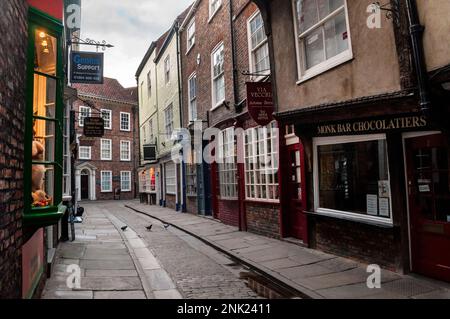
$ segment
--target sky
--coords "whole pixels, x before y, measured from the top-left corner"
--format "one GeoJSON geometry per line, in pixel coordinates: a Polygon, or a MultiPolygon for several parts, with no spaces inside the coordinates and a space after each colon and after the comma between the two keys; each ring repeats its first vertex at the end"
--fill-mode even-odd
{"type": "MultiPolygon", "coordinates": [[[[136,86],[135,74],[138,67],[151,43],[172,26],[174,19],[194,1],[192,0],[82,0],[82,18],[81,39],[87,38],[99,41],[105,40],[115,47],[105,51],[105,76],[115,78],[125,87],[136,86]]],[[[81,49],[86,51],[95,50],[95,47],[82,46],[81,49]]]]}

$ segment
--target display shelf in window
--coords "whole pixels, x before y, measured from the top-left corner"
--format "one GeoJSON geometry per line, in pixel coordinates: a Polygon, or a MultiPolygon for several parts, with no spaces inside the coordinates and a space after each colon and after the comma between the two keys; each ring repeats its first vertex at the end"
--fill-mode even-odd
{"type": "Polygon", "coordinates": [[[30,8],[29,13],[29,44],[28,48],[27,101],[25,137],[25,151],[26,155],[25,168],[25,204],[24,221],[26,226],[43,227],[56,224],[63,215],[66,209],[62,204],[63,180],[63,118],[64,114],[63,95],[64,72],[63,74],[62,37],[63,27],[59,21],[37,10],[30,8]]]}

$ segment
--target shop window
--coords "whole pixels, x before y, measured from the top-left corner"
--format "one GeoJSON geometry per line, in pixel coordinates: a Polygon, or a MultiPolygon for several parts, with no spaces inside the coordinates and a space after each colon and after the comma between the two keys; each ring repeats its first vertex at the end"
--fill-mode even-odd
{"type": "Polygon", "coordinates": [[[168,194],[175,195],[176,193],[176,183],[177,179],[176,176],[176,167],[174,163],[166,163],[165,166],[165,175],[166,193],[168,194]]]}
{"type": "Polygon", "coordinates": [[[45,16],[34,9],[30,9],[29,34],[30,48],[33,48],[28,57],[28,82],[25,143],[26,160],[25,165],[25,193],[30,195],[25,196],[25,208],[24,221],[26,225],[45,226],[54,224],[60,219],[66,208],[62,205],[64,166],[63,154],[64,150],[64,109],[62,91],[64,81],[62,65],[62,26],[59,22],[45,16]]]}
{"type": "Polygon", "coordinates": [[[299,81],[305,80],[332,68],[351,59],[352,55],[348,24],[346,0],[294,0],[293,3],[295,22],[295,28],[297,40],[297,54],[299,70],[299,81]]]}
{"type": "Polygon", "coordinates": [[[71,103],[66,103],[64,111],[64,119],[63,152],[63,195],[65,199],[71,196],[71,160],[70,137],[70,117],[71,103]]]}
{"type": "Polygon", "coordinates": [[[335,215],[391,222],[391,199],[388,166],[387,144],[384,136],[380,136],[329,138],[319,138],[314,141],[315,159],[315,201],[316,211],[320,213],[326,213],[335,215]]]}
{"type": "Polygon", "coordinates": [[[236,179],[237,172],[237,153],[235,148],[236,146],[235,136],[234,132],[234,128],[229,128],[221,132],[219,139],[218,165],[218,169],[220,188],[220,195],[222,198],[233,199],[237,199],[237,177],[236,179]]]}
{"type": "Polygon", "coordinates": [[[186,192],[187,196],[197,196],[197,166],[195,158],[195,152],[191,152],[187,162],[186,165],[186,192]]]}
{"type": "Polygon", "coordinates": [[[269,126],[253,128],[246,130],[244,142],[245,144],[245,167],[246,189],[246,198],[250,200],[275,201],[279,200],[278,156],[278,129],[274,121],[269,126]]]}

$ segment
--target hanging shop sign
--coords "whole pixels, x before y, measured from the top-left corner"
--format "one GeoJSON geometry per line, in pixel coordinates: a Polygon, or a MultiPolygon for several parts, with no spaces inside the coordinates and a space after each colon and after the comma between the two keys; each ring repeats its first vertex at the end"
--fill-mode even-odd
{"type": "Polygon", "coordinates": [[[247,90],[247,101],[248,111],[250,115],[257,124],[264,126],[268,124],[273,121],[274,104],[273,99],[272,86],[270,82],[246,82],[247,90]]]}
{"type": "Polygon", "coordinates": [[[143,145],[144,159],[146,161],[156,161],[156,145],[153,144],[143,145]]]}
{"type": "Polygon", "coordinates": [[[429,124],[426,116],[414,115],[411,116],[405,116],[392,118],[388,118],[364,120],[347,121],[341,123],[323,124],[316,126],[316,134],[319,136],[350,134],[366,134],[399,130],[410,130],[427,128],[429,124]]]}
{"type": "Polygon", "coordinates": [[[70,73],[71,83],[94,84],[103,84],[104,57],[103,53],[86,52],[76,51],[71,52],[71,66],[70,73]]]}
{"type": "Polygon", "coordinates": [[[103,118],[99,117],[88,117],[84,119],[84,122],[83,133],[85,137],[103,137],[104,135],[104,122],[103,118]]]}

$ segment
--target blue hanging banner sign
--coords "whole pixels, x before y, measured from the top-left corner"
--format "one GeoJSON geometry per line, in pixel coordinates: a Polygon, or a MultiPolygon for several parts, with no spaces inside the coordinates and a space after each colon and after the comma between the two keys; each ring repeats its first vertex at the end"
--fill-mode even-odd
{"type": "Polygon", "coordinates": [[[71,52],[71,66],[70,75],[71,83],[94,84],[103,84],[104,57],[103,53],[86,52],[76,51],[71,52]]]}

